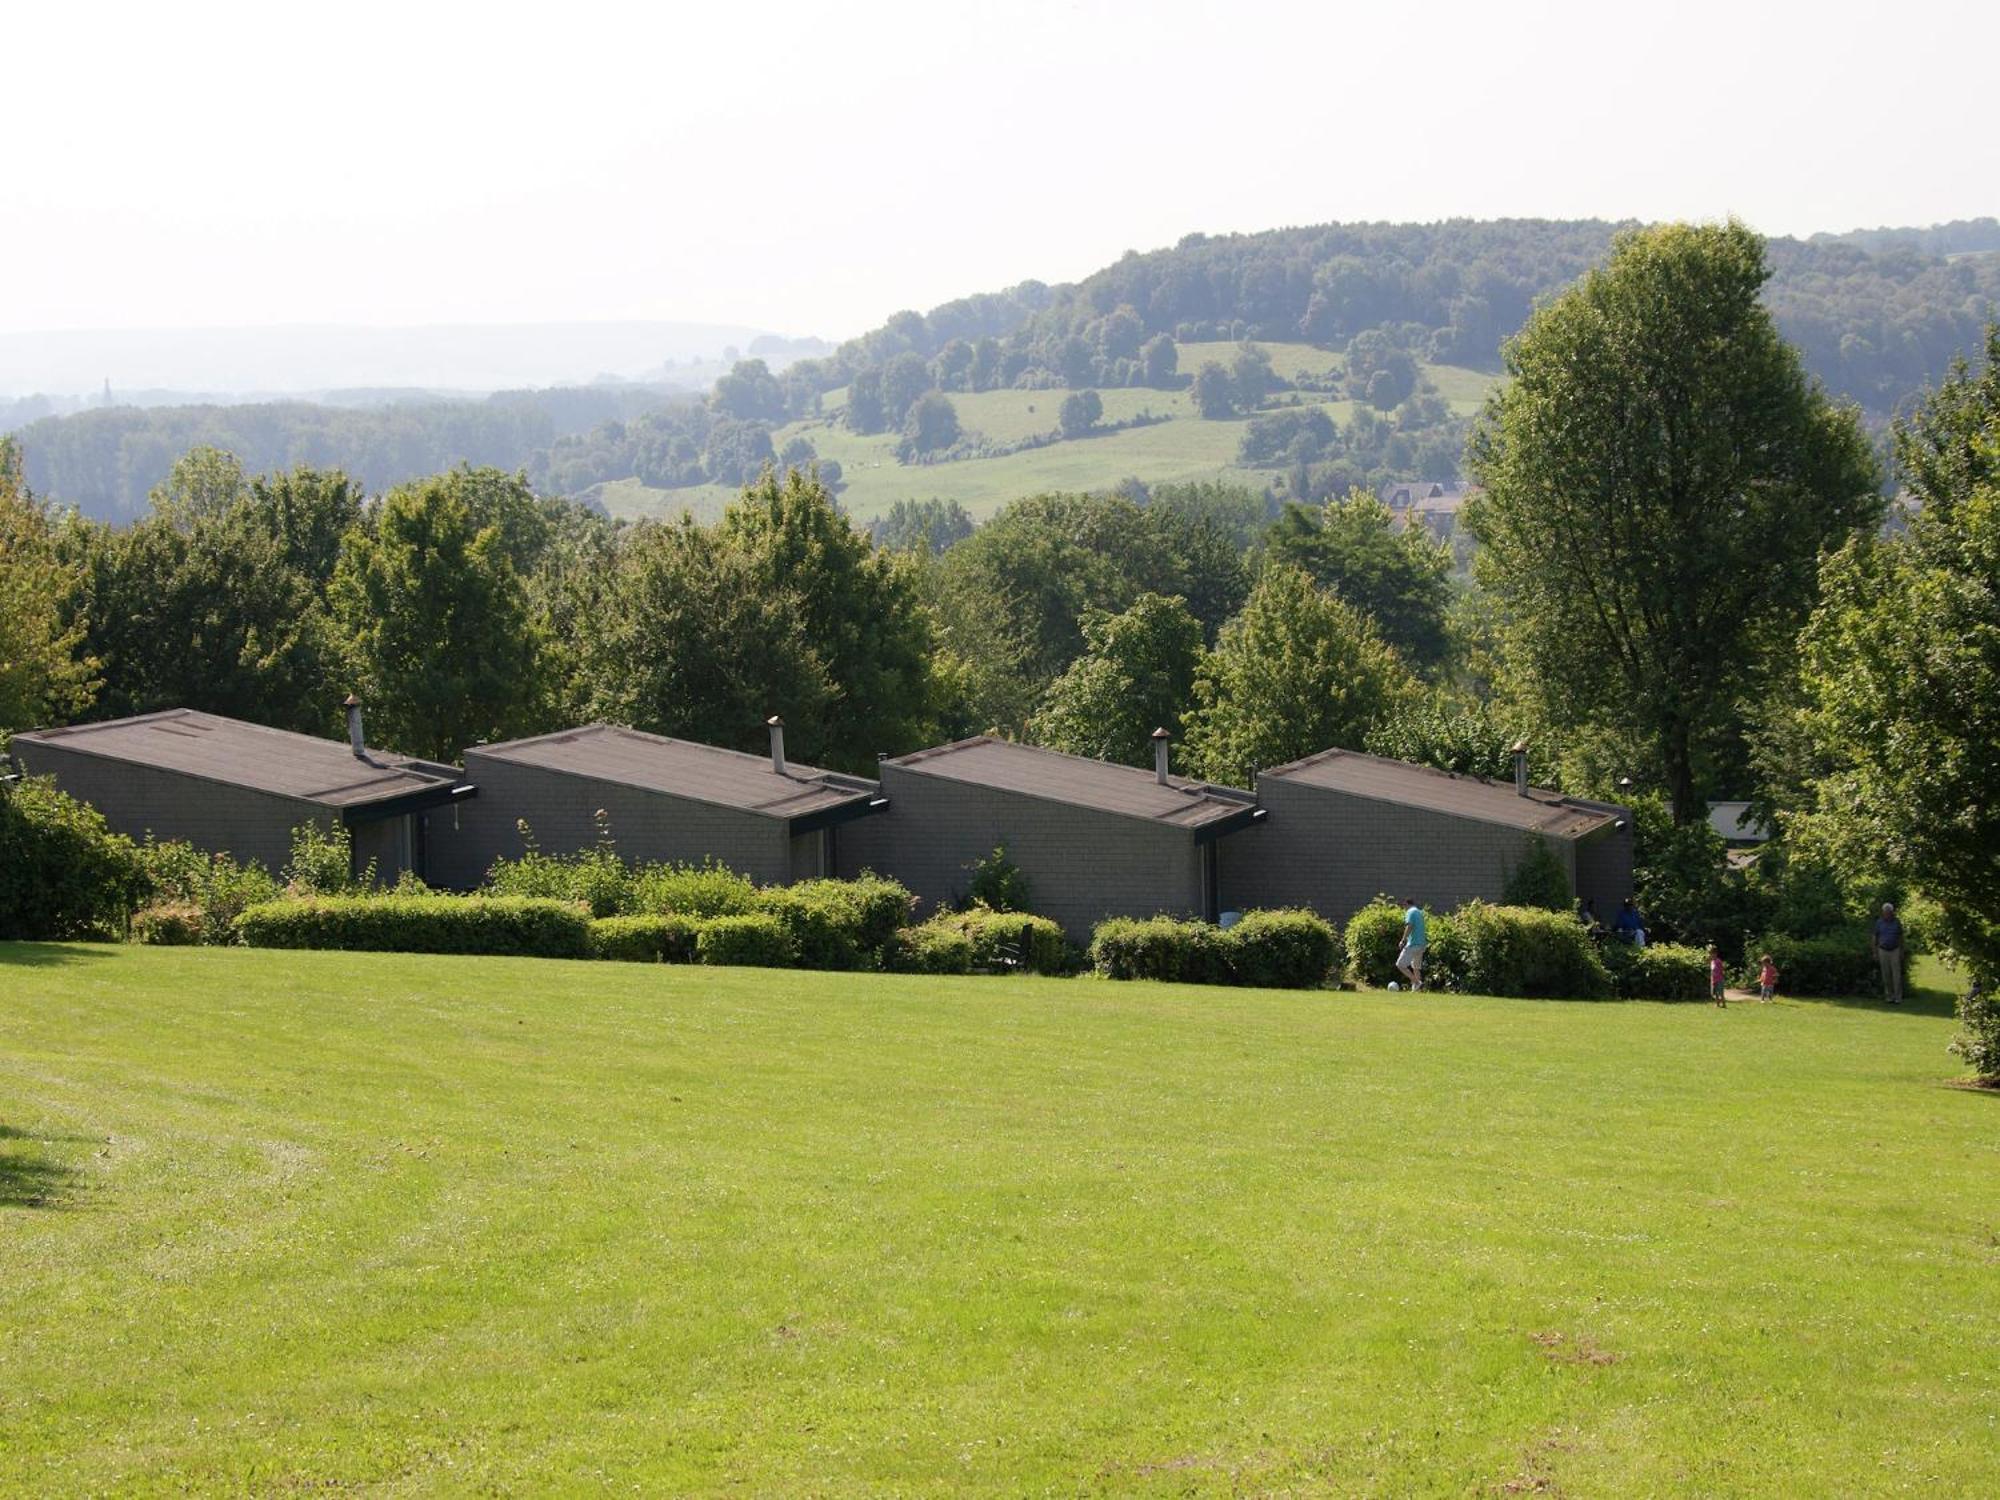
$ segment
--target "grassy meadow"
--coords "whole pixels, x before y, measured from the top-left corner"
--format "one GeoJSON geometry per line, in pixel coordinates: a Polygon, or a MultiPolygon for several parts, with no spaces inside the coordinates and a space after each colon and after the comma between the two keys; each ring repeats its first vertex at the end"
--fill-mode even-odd
{"type": "MultiPolygon", "coordinates": [[[[1145,412],[1171,418],[1165,423],[1073,439],[1019,453],[933,465],[902,465],[896,458],[897,434],[856,435],[838,421],[845,392],[829,395],[824,416],[787,425],[773,434],[777,448],[799,435],[808,439],[822,458],[839,460],[843,468],[842,506],[863,522],[886,513],[898,499],[955,499],[980,520],[1015,498],[1044,492],[1104,489],[1127,477],[1162,483],[1230,477],[1262,483],[1266,474],[1234,467],[1246,418],[1209,422],[1199,418],[1187,392],[1124,388],[1100,391],[1106,424],[1127,421],[1145,412]]],[[[1004,390],[951,396],[964,428],[998,443],[1013,443],[1056,428],[1064,390],[1004,390]]],[[[614,516],[676,515],[684,508],[705,519],[717,516],[736,491],[716,484],[665,491],[628,479],[601,486],[597,494],[614,516]]],[[[1425,366],[1425,373],[1457,411],[1474,411],[1495,378],[1488,373],[1446,366],[1425,366]]],[[[1277,372],[1287,380],[1340,368],[1340,357],[1305,344],[1264,344],[1277,372]]],[[[1189,374],[1210,357],[1227,364],[1240,346],[1218,343],[1181,345],[1180,369],[1189,374]]],[[[1343,425],[1353,416],[1353,402],[1315,402],[1343,425]]]]}
{"type": "Polygon", "coordinates": [[[1968,1494],[1987,1490],[2000,1438],[2000,1363],[1990,1322],[2000,1271],[2000,1098],[1955,1087],[1947,998],[1933,990],[1904,1012],[1826,1003],[1712,1007],[1211,990],[1082,980],[945,979],[322,953],[0,944],[0,1492],[747,1493],[1968,1494]]]}

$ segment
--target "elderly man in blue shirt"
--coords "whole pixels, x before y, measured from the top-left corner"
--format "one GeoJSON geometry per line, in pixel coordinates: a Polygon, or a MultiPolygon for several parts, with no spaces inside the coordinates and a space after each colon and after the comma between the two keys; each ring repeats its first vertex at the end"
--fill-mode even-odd
{"type": "Polygon", "coordinates": [[[1903,995],[1903,962],[1904,931],[1893,904],[1885,903],[1872,929],[1872,948],[1880,968],[1885,1000],[1892,1005],[1900,1005],[1903,995]]]}

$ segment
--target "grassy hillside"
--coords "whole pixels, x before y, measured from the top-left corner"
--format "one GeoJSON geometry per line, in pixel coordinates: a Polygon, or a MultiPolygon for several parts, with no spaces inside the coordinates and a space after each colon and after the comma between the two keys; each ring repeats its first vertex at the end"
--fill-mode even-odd
{"type": "MultiPolygon", "coordinates": [[[[984,518],[1012,499],[1049,490],[1102,490],[1129,476],[1153,483],[1229,476],[1261,485],[1269,475],[1235,467],[1245,417],[1228,421],[1200,420],[1186,392],[1122,388],[1100,391],[1106,425],[1148,414],[1170,417],[1165,423],[1077,438],[1005,456],[927,465],[898,463],[896,434],[859,435],[839,421],[845,392],[833,392],[821,417],[788,425],[772,435],[778,449],[797,435],[809,440],[822,458],[838,460],[843,469],[842,504],[861,521],[884,514],[898,499],[956,499],[976,518],[984,518]]],[[[951,395],[963,427],[996,443],[1012,443],[1057,429],[1064,390],[1005,390],[951,395]]],[[[677,490],[652,489],[632,479],[603,486],[593,493],[617,516],[672,515],[686,507],[705,519],[717,514],[734,492],[716,485],[677,490]]],[[[1487,373],[1447,366],[1427,366],[1424,373],[1461,414],[1475,411],[1495,377],[1487,373]]],[[[1306,344],[1265,344],[1278,374],[1287,379],[1339,369],[1340,357],[1306,344]]],[[[1188,374],[1210,357],[1226,364],[1241,346],[1224,343],[1181,345],[1180,368],[1188,374]]],[[[1341,424],[1353,415],[1352,402],[1317,402],[1341,424]]]]}
{"type": "Polygon", "coordinates": [[[179,1491],[938,1493],[1979,1493],[1989,1486],[2000,1375],[1989,1327],[2000,1249],[1999,1100],[1953,1088],[1940,996],[1904,1012],[1799,1003],[1737,1008],[1213,991],[1084,981],[950,980],[333,954],[0,945],[0,1492],[179,1491]]]}

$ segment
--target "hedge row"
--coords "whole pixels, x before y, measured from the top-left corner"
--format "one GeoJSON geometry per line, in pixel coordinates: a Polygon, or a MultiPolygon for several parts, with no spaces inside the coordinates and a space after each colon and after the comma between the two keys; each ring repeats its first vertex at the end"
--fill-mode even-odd
{"type": "Polygon", "coordinates": [[[1708,958],[1705,950],[1694,946],[1659,943],[1640,948],[1615,939],[1602,948],[1601,954],[1612,977],[1616,993],[1622,998],[1674,1001],[1707,1001],[1710,997],[1708,958]]]}
{"type": "Polygon", "coordinates": [[[1340,934],[1328,923],[1309,911],[1273,910],[1249,912],[1227,929],[1200,922],[1161,917],[1146,919],[1116,918],[1099,924],[1094,931],[1089,958],[1098,972],[1114,979],[1153,979],[1184,983],[1231,984],[1278,988],[1317,988],[1342,967],[1343,949],[1340,934]]]}
{"type": "Polygon", "coordinates": [[[520,897],[467,897],[394,894],[286,899],[248,907],[236,922],[241,941],[251,947],[573,958],[589,957],[592,947],[587,909],[576,903],[520,897]]]}
{"type": "MultiPolygon", "coordinates": [[[[1425,980],[1437,988],[1500,996],[1559,998],[1602,998],[1618,993],[1613,977],[1585,929],[1570,913],[1531,907],[1496,906],[1474,901],[1447,915],[1428,916],[1425,980]]],[[[1399,981],[1395,966],[1404,925],[1405,910],[1387,902],[1375,902],[1355,914],[1346,927],[1346,942],[1358,980],[1377,986],[1399,981]]],[[[1642,983],[1680,983],[1671,976],[1672,960],[1644,972],[1642,983]]]]}
{"type": "MultiPolygon", "coordinates": [[[[1877,996],[1881,990],[1880,968],[1873,951],[1871,930],[1863,926],[1851,926],[1813,938],[1799,938],[1778,934],[1765,934],[1747,947],[1746,954],[1752,973],[1761,954],[1770,953],[1779,973],[1779,988],[1786,994],[1821,996],[1877,996]]],[[[1902,965],[1907,982],[1911,951],[1906,944],[1902,952],[1902,965]]]]}

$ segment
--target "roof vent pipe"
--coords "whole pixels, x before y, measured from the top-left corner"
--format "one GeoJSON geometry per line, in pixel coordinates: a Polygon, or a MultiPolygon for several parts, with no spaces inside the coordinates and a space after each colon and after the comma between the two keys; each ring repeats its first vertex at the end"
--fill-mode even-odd
{"type": "Polygon", "coordinates": [[[344,701],[347,730],[352,752],[356,758],[365,758],[361,700],[351,692],[344,701]]]}
{"type": "Polygon", "coordinates": [[[770,744],[771,762],[774,773],[781,775],[788,774],[784,745],[784,731],[782,717],[773,714],[767,721],[770,734],[770,744]]]}
{"type": "Polygon", "coordinates": [[[1170,736],[1165,727],[1155,729],[1151,737],[1154,749],[1156,781],[1164,787],[1170,784],[1169,764],[1170,756],[1170,736]]]}
{"type": "Polygon", "coordinates": [[[1515,785],[1518,796],[1527,797],[1529,790],[1527,763],[1528,745],[1526,740],[1516,742],[1512,749],[1515,785]]]}

